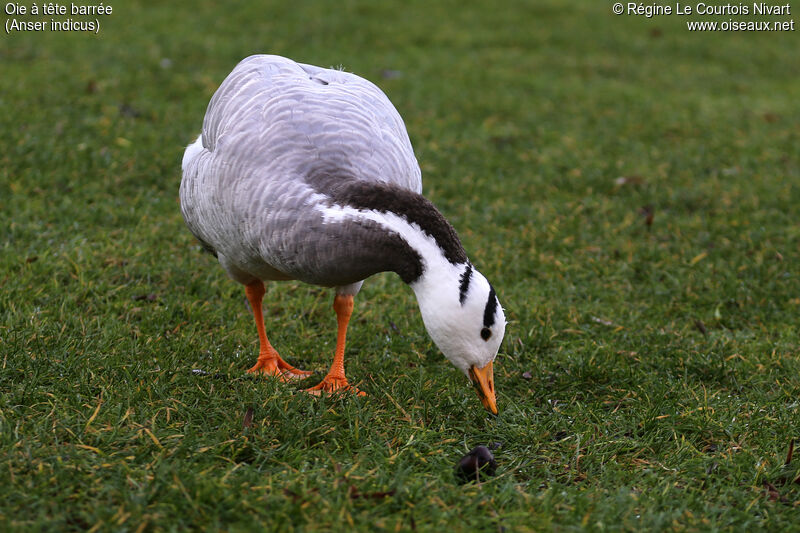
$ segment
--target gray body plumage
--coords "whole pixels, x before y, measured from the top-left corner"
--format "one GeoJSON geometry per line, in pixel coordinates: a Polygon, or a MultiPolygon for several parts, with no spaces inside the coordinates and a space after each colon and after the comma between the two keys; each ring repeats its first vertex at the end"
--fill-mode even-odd
{"type": "Polygon", "coordinates": [[[228,76],[212,98],[205,117],[201,137],[185,151],[180,193],[182,214],[192,233],[207,247],[213,250],[231,277],[241,282],[294,279],[325,286],[352,285],[379,271],[398,271],[408,259],[403,240],[372,221],[352,218],[333,222],[325,219],[321,206],[334,206],[350,189],[364,191],[364,186],[386,187],[416,196],[421,190],[421,174],[402,119],[384,94],[375,85],[353,74],[300,64],[282,57],[261,55],[244,59],[228,76]],[[338,189],[338,196],[328,190],[338,189]]]}

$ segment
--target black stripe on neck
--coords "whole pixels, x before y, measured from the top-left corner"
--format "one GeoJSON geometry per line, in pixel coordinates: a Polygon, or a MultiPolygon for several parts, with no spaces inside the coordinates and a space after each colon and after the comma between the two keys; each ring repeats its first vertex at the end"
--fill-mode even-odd
{"type": "Polygon", "coordinates": [[[329,197],[333,204],[386,213],[393,213],[420,227],[422,231],[434,239],[445,257],[452,264],[467,263],[467,257],[463,247],[454,229],[432,203],[420,194],[398,186],[384,183],[360,180],[340,170],[333,171],[325,169],[309,172],[306,177],[306,182],[318,192],[329,197]]]}
{"type": "Polygon", "coordinates": [[[463,305],[468,291],[472,274],[472,264],[468,261],[465,269],[460,278],[459,295],[459,301],[461,305],[463,305]]]}
{"type": "Polygon", "coordinates": [[[495,314],[498,303],[496,295],[494,288],[490,285],[490,291],[485,308],[483,321],[484,323],[484,327],[490,328],[494,324],[495,320],[495,314]]]}

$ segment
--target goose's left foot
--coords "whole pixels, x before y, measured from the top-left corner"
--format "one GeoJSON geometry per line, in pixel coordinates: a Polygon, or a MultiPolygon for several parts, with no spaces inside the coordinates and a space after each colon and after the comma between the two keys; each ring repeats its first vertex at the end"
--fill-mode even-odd
{"type": "Polygon", "coordinates": [[[347,328],[354,304],[354,299],[352,295],[346,295],[336,294],[333,307],[336,313],[338,326],[337,343],[333,363],[328,373],[320,384],[305,390],[311,394],[320,395],[324,392],[332,393],[339,392],[352,392],[359,396],[367,396],[364,392],[349,384],[345,376],[344,367],[344,354],[347,328]]]}
{"type": "Polygon", "coordinates": [[[366,393],[358,389],[357,387],[350,385],[346,378],[339,378],[328,375],[316,386],[306,389],[304,391],[314,395],[320,395],[324,392],[329,393],[352,393],[358,396],[366,396],[366,393]]]}
{"type": "Polygon", "coordinates": [[[255,365],[248,370],[248,373],[257,373],[279,377],[280,381],[286,381],[303,379],[313,374],[311,372],[298,369],[285,362],[275,350],[260,355],[255,365]]]}

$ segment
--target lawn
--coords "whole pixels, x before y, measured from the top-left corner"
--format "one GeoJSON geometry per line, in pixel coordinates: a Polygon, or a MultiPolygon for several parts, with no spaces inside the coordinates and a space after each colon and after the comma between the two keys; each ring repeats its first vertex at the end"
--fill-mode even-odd
{"type": "MultiPolygon", "coordinates": [[[[35,32],[3,34],[0,55],[0,521],[6,531],[317,530],[659,530],[800,529],[800,456],[791,460],[792,443],[800,438],[800,223],[800,40],[797,32],[687,32],[684,16],[614,16],[609,1],[420,2],[196,2],[111,2],[113,14],[99,17],[100,33],[35,32]],[[423,172],[424,191],[456,227],[472,261],[495,285],[510,322],[495,367],[499,417],[486,414],[464,376],[443,358],[424,330],[412,292],[393,274],[370,278],[357,298],[347,349],[347,375],[370,396],[315,398],[292,386],[245,374],[258,353],[257,337],[241,286],[231,281],[184,227],[178,202],[182,149],[198,134],[209,98],[233,66],[246,55],[267,52],[322,66],[341,66],[379,84],[403,116],[423,172]],[[480,443],[496,446],[497,476],[482,483],[459,484],[453,468],[464,453],[480,443]]],[[[265,312],[269,337],[289,362],[324,373],[336,342],[331,290],[289,282],[268,284],[265,312]]]]}

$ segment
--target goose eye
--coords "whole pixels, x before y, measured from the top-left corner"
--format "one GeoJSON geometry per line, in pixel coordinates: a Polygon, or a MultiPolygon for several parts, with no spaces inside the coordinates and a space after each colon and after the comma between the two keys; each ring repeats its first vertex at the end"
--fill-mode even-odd
{"type": "Polygon", "coordinates": [[[491,337],[492,333],[490,329],[486,327],[485,327],[481,329],[480,335],[483,340],[487,341],[491,337]]]}

